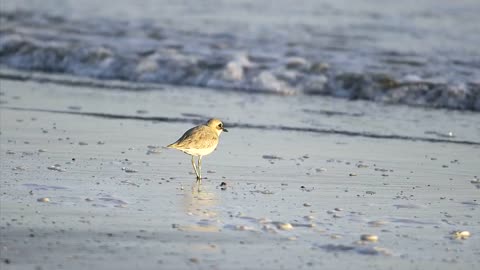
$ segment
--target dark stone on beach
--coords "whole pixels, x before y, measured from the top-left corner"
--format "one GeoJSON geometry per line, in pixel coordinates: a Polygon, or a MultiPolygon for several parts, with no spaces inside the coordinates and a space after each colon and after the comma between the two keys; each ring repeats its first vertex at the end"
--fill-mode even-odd
{"type": "Polygon", "coordinates": [[[220,186],[221,190],[226,190],[227,188],[227,183],[225,182],[220,182],[222,183],[218,186],[220,186]]]}
{"type": "Polygon", "coordinates": [[[262,157],[263,159],[272,160],[283,160],[283,158],[273,155],[263,155],[262,157]]]}

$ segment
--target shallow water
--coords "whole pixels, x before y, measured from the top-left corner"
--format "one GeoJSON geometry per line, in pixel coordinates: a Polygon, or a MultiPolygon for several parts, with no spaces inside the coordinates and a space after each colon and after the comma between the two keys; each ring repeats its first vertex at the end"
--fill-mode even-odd
{"type": "Polygon", "coordinates": [[[480,222],[477,184],[479,152],[479,119],[477,113],[380,105],[361,101],[353,102],[331,98],[296,96],[289,99],[279,96],[225,93],[188,87],[153,91],[119,91],[43,83],[2,80],[0,134],[1,211],[0,224],[2,269],[60,268],[145,269],[171,268],[190,269],[291,269],[324,267],[328,269],[397,268],[476,269],[478,265],[480,222]],[[195,185],[189,157],[179,152],[158,147],[171,142],[200,118],[221,115],[230,132],[222,135],[218,150],[203,159],[205,180],[200,188],[195,185]],[[438,141],[352,136],[347,134],[307,132],[302,129],[319,127],[371,134],[392,134],[444,140],[438,141]],[[473,235],[466,240],[454,239],[452,231],[467,230],[473,235]],[[426,131],[435,130],[442,133],[446,124],[456,136],[445,138],[426,131]],[[359,241],[364,233],[378,235],[378,242],[359,241]],[[320,109],[329,111],[328,117],[314,110],[317,104],[326,104],[320,109]],[[303,128],[299,129],[276,129],[262,128],[270,125],[303,128]],[[475,144],[447,142],[467,139],[475,144]],[[177,121],[157,121],[146,117],[177,121]],[[39,198],[49,198],[49,202],[40,202],[39,198]],[[108,114],[124,117],[99,117],[108,114]],[[148,152],[152,149],[159,149],[154,155],[148,152]]]}
{"type": "Polygon", "coordinates": [[[480,32],[480,4],[476,1],[411,1],[406,2],[386,1],[308,1],[298,5],[288,0],[272,3],[257,1],[213,1],[165,3],[161,1],[147,1],[134,5],[128,1],[109,2],[85,1],[8,1],[2,3],[0,38],[0,63],[4,66],[17,69],[69,74],[75,76],[122,80],[136,82],[199,86],[246,92],[264,92],[289,95],[293,94],[326,95],[351,99],[365,99],[379,102],[396,103],[466,110],[480,110],[480,38],[472,33],[480,32]]]}

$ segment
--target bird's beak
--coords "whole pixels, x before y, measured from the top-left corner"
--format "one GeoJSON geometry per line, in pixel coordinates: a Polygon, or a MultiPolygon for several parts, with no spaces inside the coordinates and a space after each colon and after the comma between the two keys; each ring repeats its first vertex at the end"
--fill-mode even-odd
{"type": "Polygon", "coordinates": [[[222,129],[224,132],[228,132],[228,130],[224,128],[222,129]]]}

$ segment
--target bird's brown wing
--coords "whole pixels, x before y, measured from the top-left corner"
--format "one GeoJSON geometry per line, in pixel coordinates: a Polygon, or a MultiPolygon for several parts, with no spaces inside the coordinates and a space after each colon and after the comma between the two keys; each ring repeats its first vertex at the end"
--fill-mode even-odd
{"type": "Polygon", "coordinates": [[[181,149],[192,149],[190,148],[200,149],[214,147],[218,142],[218,137],[216,133],[207,126],[201,125],[188,130],[175,142],[166,147],[181,149]]]}

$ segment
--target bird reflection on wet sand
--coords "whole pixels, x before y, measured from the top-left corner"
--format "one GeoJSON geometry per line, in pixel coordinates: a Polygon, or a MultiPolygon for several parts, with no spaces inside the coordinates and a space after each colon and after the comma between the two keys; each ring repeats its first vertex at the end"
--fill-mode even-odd
{"type": "Polygon", "coordinates": [[[183,210],[187,215],[192,217],[192,224],[188,225],[178,225],[178,230],[183,231],[208,232],[216,232],[220,231],[219,225],[218,214],[216,208],[218,204],[218,200],[216,194],[204,187],[201,191],[199,183],[192,185],[192,189],[185,189],[183,194],[183,210]]]}

